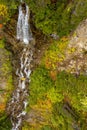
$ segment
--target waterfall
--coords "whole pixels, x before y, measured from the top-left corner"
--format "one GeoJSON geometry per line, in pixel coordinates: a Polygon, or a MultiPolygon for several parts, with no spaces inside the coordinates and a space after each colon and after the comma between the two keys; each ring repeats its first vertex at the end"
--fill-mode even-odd
{"type": "Polygon", "coordinates": [[[32,41],[32,35],[29,24],[29,16],[30,12],[29,14],[29,8],[25,3],[21,3],[21,5],[19,7],[19,12],[17,26],[17,39],[24,42],[26,44],[28,44],[31,39],[32,41]]]}
{"type": "Polygon", "coordinates": [[[26,108],[28,104],[28,95],[29,97],[28,92],[29,94],[28,89],[28,88],[30,80],[31,68],[31,62],[33,58],[32,59],[33,55],[33,46],[32,48],[31,44],[32,43],[28,44],[31,39],[33,40],[32,37],[31,33],[29,33],[29,25],[28,21],[29,17],[29,9],[27,5],[25,6],[26,10],[25,12],[21,12],[23,11],[22,6],[23,5],[19,6],[19,13],[17,25],[17,39],[18,39],[25,43],[26,44],[28,45],[26,46],[24,46],[23,50],[22,50],[19,63],[20,63],[19,68],[18,67],[16,71],[17,81],[17,85],[14,91],[11,99],[8,104],[7,111],[8,111],[11,118],[12,126],[12,130],[21,130],[22,122],[23,119],[26,114],[26,108]]]}
{"type": "Polygon", "coordinates": [[[20,59],[20,67],[17,69],[16,74],[18,77],[18,85],[16,89],[13,93],[12,98],[9,104],[9,108],[8,108],[10,111],[11,117],[12,127],[13,125],[12,130],[19,130],[22,124],[22,120],[23,118],[26,114],[26,108],[28,104],[27,98],[28,96],[27,84],[29,84],[30,80],[31,69],[30,68],[30,64],[32,60],[33,52],[30,48],[26,47],[25,47],[22,52],[22,55],[20,59]]]}

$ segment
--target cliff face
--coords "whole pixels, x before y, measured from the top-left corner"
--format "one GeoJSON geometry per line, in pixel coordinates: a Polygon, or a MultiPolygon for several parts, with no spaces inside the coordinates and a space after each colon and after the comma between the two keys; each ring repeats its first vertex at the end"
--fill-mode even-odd
{"type": "Polygon", "coordinates": [[[58,69],[59,71],[62,70],[62,71],[65,70],[65,71],[73,73],[78,75],[81,74],[87,75],[87,32],[86,28],[87,24],[87,19],[85,20],[79,24],[79,25],[74,32],[73,35],[68,38],[68,45],[65,51],[64,57],[65,57],[64,61],[63,62],[59,67],[58,69]]]}

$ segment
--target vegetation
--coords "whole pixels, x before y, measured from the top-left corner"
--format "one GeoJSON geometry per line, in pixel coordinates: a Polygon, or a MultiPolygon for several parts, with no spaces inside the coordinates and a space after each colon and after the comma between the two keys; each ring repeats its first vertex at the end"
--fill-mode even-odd
{"type": "Polygon", "coordinates": [[[87,0],[83,1],[84,0],[77,0],[69,2],[66,0],[57,0],[59,1],[53,4],[49,0],[42,2],[44,1],[37,1],[39,0],[34,1],[30,0],[29,4],[33,14],[34,14],[33,19],[33,21],[38,29],[42,30],[43,33],[47,35],[54,34],[56,34],[60,36],[60,37],[64,35],[67,35],[74,30],[81,21],[87,17],[87,0]]]}
{"type": "Polygon", "coordinates": [[[4,1],[0,0],[0,24],[6,24],[9,20],[10,22],[11,17],[16,13],[18,5],[18,2],[14,0],[10,1],[11,0],[2,0],[4,1]]]}
{"type": "Polygon", "coordinates": [[[45,53],[44,57],[42,61],[42,64],[45,65],[46,68],[54,71],[57,69],[59,63],[63,62],[65,58],[65,51],[67,47],[68,43],[68,37],[65,37],[65,36],[60,39],[61,40],[52,41],[52,44],[51,45],[45,53]]]}
{"type": "Polygon", "coordinates": [[[10,97],[13,87],[12,72],[12,68],[11,63],[9,57],[10,55],[11,57],[11,53],[5,49],[5,39],[2,38],[0,41],[0,60],[1,58],[0,63],[0,129],[3,130],[10,130],[11,126],[11,124],[10,120],[5,113],[6,106],[7,102],[10,97]]]}
{"type": "MultiPolygon", "coordinates": [[[[30,9],[31,13],[31,22],[33,22],[33,25],[44,34],[49,37],[49,39],[51,43],[48,49],[46,50],[41,62],[40,66],[39,66],[35,69],[31,75],[31,82],[29,88],[30,93],[29,100],[29,106],[27,111],[32,111],[32,110],[38,114],[38,118],[37,115],[33,122],[36,121],[34,124],[30,123],[24,122],[22,130],[72,130],[77,129],[86,130],[87,128],[87,75],[80,74],[80,75],[71,74],[71,71],[59,71],[58,69],[59,65],[63,63],[65,60],[65,51],[67,48],[68,43],[69,45],[69,39],[70,33],[72,33],[76,28],[79,24],[80,22],[87,18],[87,0],[83,1],[84,0],[58,0],[57,2],[53,3],[49,0],[26,0],[26,3],[29,4],[30,9]],[[56,40],[50,39],[51,34],[55,34],[60,39],[56,40]]],[[[10,53],[5,49],[5,39],[3,39],[0,35],[0,50],[2,50],[2,52],[5,52],[4,57],[1,58],[2,64],[0,76],[5,78],[6,85],[5,86],[5,90],[4,90],[0,88],[0,95],[4,97],[4,101],[0,104],[0,129],[3,130],[10,130],[11,128],[11,124],[8,118],[4,113],[5,113],[6,103],[8,99],[10,96],[12,88],[12,69],[9,57],[10,53]]],[[[7,24],[12,18],[17,11],[19,3],[19,1],[13,0],[0,0],[0,29],[4,28],[3,27],[3,24],[7,24]]],[[[69,54],[75,52],[75,48],[71,48],[68,51],[69,54]]],[[[86,51],[85,54],[87,54],[86,51]]]]}
{"type": "Polygon", "coordinates": [[[11,127],[12,129],[11,123],[9,119],[6,114],[2,114],[0,117],[0,129],[3,130],[11,130],[11,127]]]}
{"type": "MultiPolygon", "coordinates": [[[[67,128],[67,127],[71,127],[73,125],[67,126],[67,122],[68,123],[72,122],[70,123],[72,124],[74,120],[73,119],[73,118],[78,122],[82,123],[83,125],[86,124],[80,121],[85,120],[86,116],[87,108],[87,99],[86,95],[87,91],[87,77],[82,75],[77,78],[73,75],[65,72],[58,73],[55,81],[52,80],[48,70],[42,67],[40,67],[35,70],[31,76],[30,92],[30,106],[37,104],[38,110],[40,107],[40,102],[43,102],[40,100],[49,100],[51,104],[52,107],[49,109],[52,109],[51,123],[50,121],[49,126],[53,129],[63,129],[64,126],[64,129],[66,124],[66,130],[67,128]],[[63,110],[64,104],[68,104],[72,107],[73,115],[72,112],[67,114],[63,112],[63,110]],[[67,115],[70,116],[70,120],[68,116],[65,122],[65,118],[67,115]],[[53,110],[52,108],[53,106],[53,110]],[[58,115],[57,113],[58,111],[58,115]],[[60,117],[59,115],[60,113],[60,117]]],[[[47,107],[48,106],[50,105],[48,101],[47,107]]],[[[43,107],[44,111],[46,110],[43,107]]],[[[82,130],[84,130],[83,128],[82,130]]]]}
{"type": "Polygon", "coordinates": [[[7,6],[6,6],[2,4],[0,4],[0,16],[3,17],[8,17],[8,11],[7,6]]]}
{"type": "MultiPolygon", "coordinates": [[[[28,4],[29,4],[30,9],[32,13],[32,20],[37,28],[43,32],[45,34],[49,36],[51,35],[49,34],[55,34],[61,37],[65,35],[67,35],[74,30],[81,21],[87,17],[87,0],[84,1],[80,0],[76,0],[74,1],[70,0],[70,2],[67,1],[69,0],[59,0],[58,2],[52,3],[51,0],[42,1],[44,0],[38,1],[39,0],[34,1],[30,0],[31,1],[26,0],[25,2],[28,4]]],[[[0,11],[2,15],[3,14],[6,13],[6,11],[8,7],[9,17],[6,17],[5,20],[7,19],[11,19],[9,18],[16,13],[18,7],[19,1],[11,0],[13,1],[3,0],[5,1],[0,0],[1,8],[0,7],[1,11],[3,6],[5,7],[3,11],[4,12],[0,11]]]]}

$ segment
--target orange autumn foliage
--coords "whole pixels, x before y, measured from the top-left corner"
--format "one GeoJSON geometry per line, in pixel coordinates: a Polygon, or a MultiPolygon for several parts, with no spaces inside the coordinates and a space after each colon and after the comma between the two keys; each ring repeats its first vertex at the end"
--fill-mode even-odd
{"type": "Polygon", "coordinates": [[[46,108],[44,109],[49,108],[53,107],[52,106],[51,101],[49,99],[44,101],[42,100],[40,100],[39,99],[38,104],[41,108],[46,108]]]}
{"type": "Polygon", "coordinates": [[[1,103],[3,104],[0,104],[0,111],[1,111],[5,110],[5,106],[6,108],[5,104],[1,103]]]}
{"type": "Polygon", "coordinates": [[[45,67],[48,69],[51,68],[51,63],[48,58],[45,63],[45,67]]]}
{"type": "Polygon", "coordinates": [[[0,24],[0,28],[4,27],[3,26],[3,24],[0,24]]]}
{"type": "Polygon", "coordinates": [[[3,38],[0,34],[0,40],[3,39],[3,38]]]}
{"type": "Polygon", "coordinates": [[[53,70],[50,71],[50,77],[53,78],[51,79],[55,81],[57,77],[57,71],[53,70]]]}
{"type": "Polygon", "coordinates": [[[64,93],[63,92],[64,97],[63,102],[66,103],[71,104],[71,99],[64,93]]]}
{"type": "Polygon", "coordinates": [[[36,109],[40,110],[39,109],[44,111],[46,109],[50,109],[51,111],[52,105],[52,104],[50,100],[48,99],[44,100],[44,101],[40,99],[40,101],[39,99],[36,105],[31,106],[31,108],[36,110],[36,109]]]}
{"type": "Polygon", "coordinates": [[[68,40],[68,37],[64,36],[60,39],[64,42],[68,40]]]}

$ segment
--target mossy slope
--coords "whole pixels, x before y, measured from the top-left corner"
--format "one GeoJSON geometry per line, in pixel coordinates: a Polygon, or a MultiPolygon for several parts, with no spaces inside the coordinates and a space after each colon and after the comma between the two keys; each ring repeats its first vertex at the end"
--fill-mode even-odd
{"type": "Polygon", "coordinates": [[[3,38],[1,41],[0,39],[0,129],[3,130],[7,129],[9,130],[9,124],[10,126],[9,121],[5,113],[7,112],[5,111],[7,102],[10,97],[13,87],[12,74],[12,68],[10,60],[11,53],[5,49],[4,44],[4,43],[5,42],[3,38]]]}

